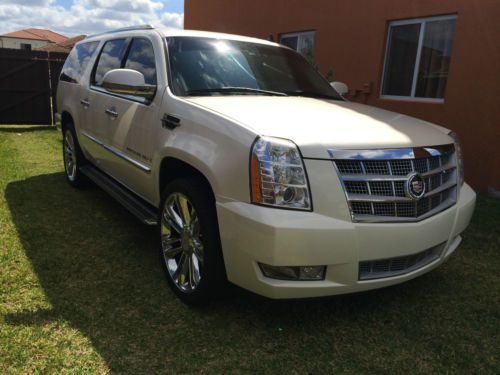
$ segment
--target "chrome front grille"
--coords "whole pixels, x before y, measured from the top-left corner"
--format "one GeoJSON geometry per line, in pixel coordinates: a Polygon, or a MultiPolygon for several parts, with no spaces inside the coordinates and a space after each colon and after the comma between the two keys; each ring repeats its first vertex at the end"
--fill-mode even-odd
{"type": "Polygon", "coordinates": [[[359,264],[359,280],[370,280],[397,276],[409,273],[425,266],[431,263],[440,257],[442,250],[444,249],[445,243],[439,245],[415,254],[404,256],[378,260],[362,261],[359,264]]]}
{"type": "Polygon", "coordinates": [[[454,145],[449,145],[415,148],[362,150],[329,150],[346,195],[353,221],[364,222],[418,221],[440,212],[456,203],[457,193],[457,172],[454,145]],[[416,175],[423,182],[425,194],[419,198],[411,194],[410,180],[416,175]]]}

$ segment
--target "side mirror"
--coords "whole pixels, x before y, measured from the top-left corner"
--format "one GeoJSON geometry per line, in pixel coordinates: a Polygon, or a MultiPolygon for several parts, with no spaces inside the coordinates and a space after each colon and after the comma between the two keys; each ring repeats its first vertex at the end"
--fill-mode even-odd
{"type": "Polygon", "coordinates": [[[144,98],[148,100],[152,100],[156,90],[156,86],[146,84],[145,82],[144,75],[138,71],[130,69],[113,69],[106,73],[103,78],[102,87],[108,91],[116,94],[136,96],[144,98]]]}
{"type": "Polygon", "coordinates": [[[348,92],[348,87],[345,83],[336,81],[334,81],[329,84],[337,91],[338,95],[339,93],[343,98],[348,92]]]}

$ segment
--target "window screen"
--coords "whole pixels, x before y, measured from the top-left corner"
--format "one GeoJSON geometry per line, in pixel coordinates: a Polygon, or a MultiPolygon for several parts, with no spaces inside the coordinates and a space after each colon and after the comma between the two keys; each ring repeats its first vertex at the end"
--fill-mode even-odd
{"type": "Polygon", "coordinates": [[[420,97],[426,97],[443,98],[449,70],[455,25],[455,19],[451,20],[431,22],[427,22],[423,39],[421,55],[419,67],[418,79],[416,83],[416,89],[415,96],[420,97]]]}

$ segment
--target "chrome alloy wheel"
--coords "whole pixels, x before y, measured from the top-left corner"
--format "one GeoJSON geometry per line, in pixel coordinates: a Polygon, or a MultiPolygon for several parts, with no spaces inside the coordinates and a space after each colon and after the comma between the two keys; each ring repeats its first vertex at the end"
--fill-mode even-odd
{"type": "Polygon", "coordinates": [[[201,240],[199,219],[196,211],[193,205],[185,195],[177,192],[174,192],[167,197],[163,208],[161,220],[161,242],[164,260],[170,276],[175,285],[184,293],[189,293],[195,291],[199,284],[201,279],[201,271],[203,267],[203,245],[201,240]]]}
{"type": "Polygon", "coordinates": [[[77,169],[77,159],[73,134],[71,130],[66,130],[64,138],[64,154],[63,152],[64,157],[65,169],[67,176],[71,182],[76,179],[77,169]]]}

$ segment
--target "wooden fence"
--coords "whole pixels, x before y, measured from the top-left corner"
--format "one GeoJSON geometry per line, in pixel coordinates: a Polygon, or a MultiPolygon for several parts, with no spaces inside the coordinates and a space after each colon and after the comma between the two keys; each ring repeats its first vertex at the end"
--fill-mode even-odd
{"type": "Polygon", "coordinates": [[[42,51],[31,51],[8,49],[0,49],[0,124],[37,124],[54,124],[55,102],[55,97],[59,75],[67,55],[63,53],[57,53],[42,51]]]}

